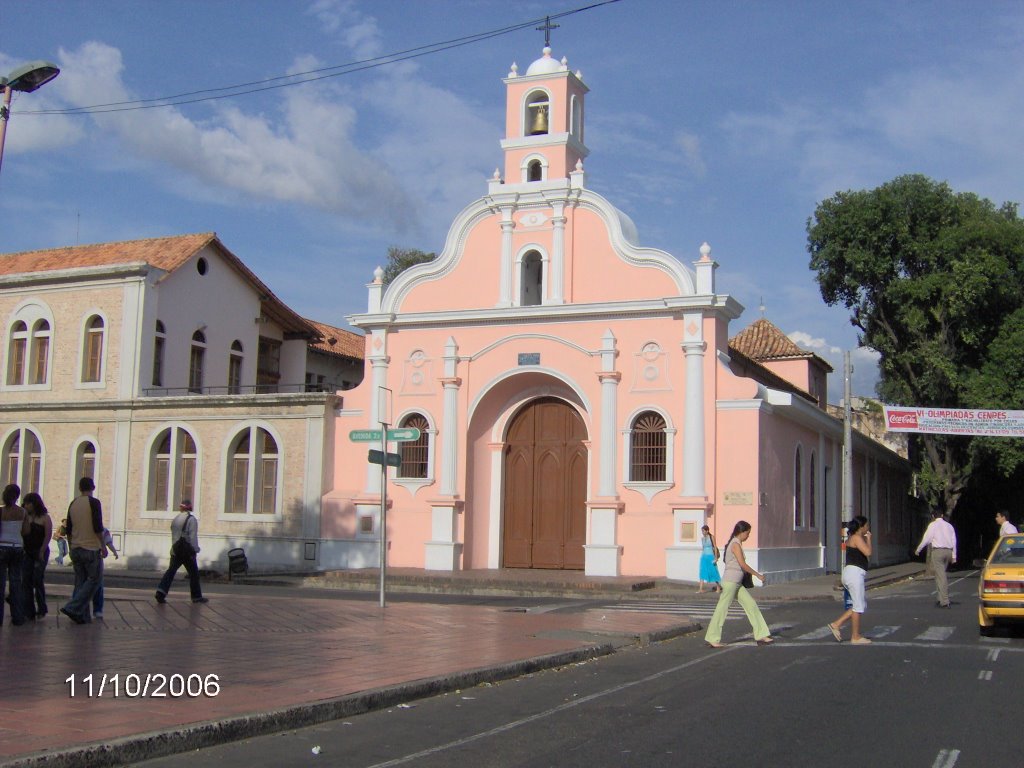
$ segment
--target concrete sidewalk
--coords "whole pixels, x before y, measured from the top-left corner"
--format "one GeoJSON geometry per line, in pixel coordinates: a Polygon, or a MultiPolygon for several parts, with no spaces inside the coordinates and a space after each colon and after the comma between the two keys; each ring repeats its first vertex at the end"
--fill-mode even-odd
{"type": "MultiPolygon", "coordinates": [[[[56,573],[50,586],[50,615],[21,627],[0,627],[0,654],[4,660],[4,694],[0,709],[0,764],[15,766],[117,765],[348,716],[426,696],[508,678],[699,630],[699,624],[678,615],[581,609],[576,611],[401,602],[401,573],[392,577],[386,609],[373,602],[326,599],[317,589],[294,589],[279,597],[224,583],[209,585],[210,604],[191,605],[185,585],[177,582],[166,605],[158,606],[151,597],[155,574],[109,571],[104,621],[78,627],[57,612],[69,592],[66,574],[56,573]],[[117,588],[114,584],[134,584],[139,588],[117,588]]],[[[636,591],[630,578],[598,583],[580,574],[505,574],[505,594],[515,593],[524,578],[532,582],[532,594],[584,594],[603,599],[716,600],[716,595],[695,595],[693,584],[657,583],[636,591]]],[[[835,576],[757,588],[758,601],[833,598],[835,576]]],[[[500,586],[501,574],[469,572],[461,575],[441,574],[436,591],[470,590],[486,579],[491,590],[500,586]]],[[[921,571],[920,563],[873,571],[873,582],[903,579],[921,571]]],[[[406,576],[426,579],[425,571],[406,576]]]]}

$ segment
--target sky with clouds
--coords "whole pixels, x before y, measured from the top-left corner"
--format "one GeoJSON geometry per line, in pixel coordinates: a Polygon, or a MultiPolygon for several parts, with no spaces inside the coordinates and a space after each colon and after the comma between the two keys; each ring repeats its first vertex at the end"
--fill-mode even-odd
{"type": "MultiPolygon", "coordinates": [[[[305,316],[344,327],[346,315],[366,309],[366,284],[391,245],[439,251],[456,212],[481,195],[501,158],[505,78],[513,61],[523,70],[541,53],[542,35],[531,27],[427,55],[327,77],[293,87],[270,88],[284,75],[322,70],[521,24],[589,4],[458,0],[0,0],[0,75],[35,58],[58,62],[62,75],[33,94],[15,94],[0,180],[0,253],[214,230],[283,300],[305,316]],[[188,94],[187,104],[147,109],[66,113],[71,109],[188,94]],[[214,99],[216,89],[244,83],[260,83],[254,94],[214,99]]],[[[1018,2],[823,1],[623,0],[560,18],[551,45],[587,83],[587,183],[634,219],[643,245],[665,249],[689,265],[707,240],[720,267],[717,287],[747,307],[732,333],[764,314],[794,340],[834,364],[829,400],[841,398],[841,351],[853,349],[855,394],[871,394],[877,373],[871,351],[860,349],[844,309],[825,307],[807,263],[806,224],[819,201],[841,190],[872,188],[904,173],[922,173],[999,202],[1019,200],[1024,167],[1024,6],[1018,2]]]]}

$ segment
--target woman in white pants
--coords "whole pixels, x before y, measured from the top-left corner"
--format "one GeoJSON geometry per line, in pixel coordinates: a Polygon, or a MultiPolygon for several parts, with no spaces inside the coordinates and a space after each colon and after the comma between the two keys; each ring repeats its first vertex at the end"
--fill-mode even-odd
{"type": "Polygon", "coordinates": [[[872,640],[860,634],[860,619],[866,608],[865,589],[865,576],[869,566],[869,558],[872,553],[871,538],[867,517],[857,516],[845,525],[849,536],[846,545],[846,564],[842,573],[842,583],[850,594],[852,606],[833,622],[826,625],[838,643],[842,642],[841,627],[847,620],[851,621],[852,631],[851,644],[869,644],[872,640]]]}

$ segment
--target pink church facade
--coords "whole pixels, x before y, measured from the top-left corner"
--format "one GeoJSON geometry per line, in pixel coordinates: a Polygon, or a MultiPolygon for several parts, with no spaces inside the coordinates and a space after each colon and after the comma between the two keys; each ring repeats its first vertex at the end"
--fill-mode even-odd
{"type": "MultiPolygon", "coordinates": [[[[583,569],[588,575],[641,575],[696,580],[702,524],[708,524],[721,544],[740,518],[754,525],[747,555],[760,570],[786,580],[837,570],[843,424],[824,412],[826,363],[807,353],[759,356],[750,337],[731,345],[728,330],[743,308],[716,285],[716,264],[706,243],[686,263],[663,251],[642,246],[630,218],[586,186],[585,95],[583,79],[546,51],[523,75],[514,68],[505,79],[507,102],[503,171],[496,171],[484,195],[459,213],[436,260],[409,269],[384,288],[379,268],[370,286],[367,310],[348,319],[366,333],[366,375],[336,413],[332,487],[322,498],[320,567],[367,568],[379,564],[381,469],[366,460],[368,444],[349,440],[352,430],[415,427],[422,432],[418,440],[388,444],[403,460],[387,476],[389,565],[444,570],[491,568],[583,569]]],[[[859,436],[855,442],[855,512],[868,514],[879,533],[879,563],[902,558],[910,541],[904,502],[910,477],[904,460],[877,443],[859,436]]]]}

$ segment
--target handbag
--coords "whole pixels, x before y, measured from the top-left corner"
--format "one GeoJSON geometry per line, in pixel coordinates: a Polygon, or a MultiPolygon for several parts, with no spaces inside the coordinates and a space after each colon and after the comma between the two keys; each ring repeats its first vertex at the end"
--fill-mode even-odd
{"type": "Polygon", "coordinates": [[[753,578],[752,574],[744,571],[741,583],[741,586],[747,589],[751,589],[754,587],[753,578]]]}

